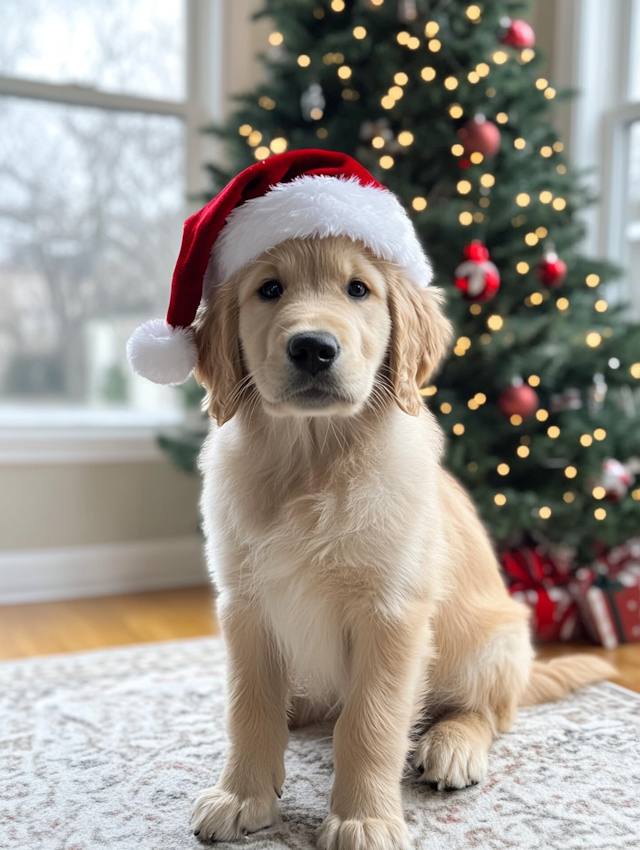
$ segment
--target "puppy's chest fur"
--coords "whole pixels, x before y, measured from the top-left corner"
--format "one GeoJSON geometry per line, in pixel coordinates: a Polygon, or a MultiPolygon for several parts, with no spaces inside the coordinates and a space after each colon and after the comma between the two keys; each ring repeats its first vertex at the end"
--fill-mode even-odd
{"type": "Polygon", "coordinates": [[[346,452],[327,464],[321,456],[272,457],[246,451],[223,454],[205,478],[204,512],[218,513],[218,520],[207,533],[225,542],[223,555],[216,565],[216,580],[223,598],[237,594],[249,595],[277,641],[298,691],[316,697],[330,698],[343,692],[348,675],[350,626],[354,617],[376,615],[401,616],[403,607],[423,582],[421,543],[415,529],[429,516],[428,500],[415,494],[428,492],[423,483],[416,489],[415,472],[399,471],[382,455],[368,457],[358,451],[346,452]],[[209,501],[224,491],[226,504],[220,513],[209,501]]]}

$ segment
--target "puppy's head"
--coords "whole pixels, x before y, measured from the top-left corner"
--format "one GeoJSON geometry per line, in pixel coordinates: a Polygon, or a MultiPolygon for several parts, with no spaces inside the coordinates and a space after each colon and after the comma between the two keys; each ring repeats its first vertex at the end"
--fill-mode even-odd
{"type": "Polygon", "coordinates": [[[369,403],[379,403],[391,393],[403,411],[417,415],[421,404],[418,390],[440,361],[449,339],[450,326],[440,310],[441,296],[436,289],[419,289],[405,279],[396,265],[375,258],[369,250],[343,236],[318,239],[290,240],[271,249],[220,286],[198,317],[196,328],[199,362],[195,376],[207,387],[209,411],[221,423],[229,419],[250,396],[273,416],[347,416],[357,414],[369,403]]]}

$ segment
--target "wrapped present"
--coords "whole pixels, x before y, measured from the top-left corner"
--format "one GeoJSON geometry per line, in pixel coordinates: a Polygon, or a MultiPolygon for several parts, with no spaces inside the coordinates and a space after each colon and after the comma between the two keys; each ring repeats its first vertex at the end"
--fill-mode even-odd
{"type": "Polygon", "coordinates": [[[529,545],[503,551],[500,556],[509,591],[514,598],[528,605],[532,612],[531,626],[538,642],[567,641],[576,637],[580,630],[577,606],[569,587],[573,575],[572,571],[573,559],[568,553],[560,550],[555,553],[538,545],[529,545]]]}
{"type": "Polygon", "coordinates": [[[635,538],[603,555],[591,567],[578,570],[571,588],[586,630],[591,639],[608,649],[614,649],[621,643],[640,641],[640,538],[635,538]]]}

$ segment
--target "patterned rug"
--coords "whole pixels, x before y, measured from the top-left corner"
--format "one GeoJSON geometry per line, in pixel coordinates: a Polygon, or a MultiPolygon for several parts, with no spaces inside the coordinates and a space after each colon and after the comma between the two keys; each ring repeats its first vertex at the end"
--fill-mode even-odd
{"type": "MultiPolygon", "coordinates": [[[[215,782],[225,752],[223,651],[219,641],[210,638],[0,664],[0,847],[18,850],[197,850],[200,846],[189,830],[189,808],[196,793],[215,782]]],[[[610,684],[587,687],[562,703],[523,709],[513,730],[493,744],[488,778],[479,786],[450,794],[434,792],[411,778],[404,784],[404,810],[418,850],[461,850],[465,848],[535,850],[619,850],[640,847],[640,697],[610,684]]],[[[287,774],[279,823],[242,841],[245,850],[305,849],[315,847],[315,834],[326,813],[332,772],[332,752],[327,730],[315,728],[292,734],[286,758],[287,774]]]]}

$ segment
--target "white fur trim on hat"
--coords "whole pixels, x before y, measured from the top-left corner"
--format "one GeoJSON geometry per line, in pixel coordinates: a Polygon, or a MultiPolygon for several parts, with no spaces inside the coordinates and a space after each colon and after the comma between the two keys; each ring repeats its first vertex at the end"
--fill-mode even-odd
{"type": "Polygon", "coordinates": [[[180,384],[185,382],[197,364],[198,356],[192,330],[188,328],[173,328],[163,319],[157,318],[144,323],[134,331],[127,343],[127,355],[130,365],[136,373],[158,384],[180,384]]]}
{"type": "Polygon", "coordinates": [[[411,281],[420,288],[428,286],[433,276],[431,266],[418,240],[412,222],[395,195],[385,189],[363,185],[355,178],[346,179],[321,175],[306,175],[287,183],[276,184],[267,194],[247,201],[231,213],[213,248],[212,257],[206,277],[206,288],[223,282],[241,268],[256,259],[266,250],[289,239],[343,235],[367,245],[376,256],[396,263],[403,269],[411,281]]]}

